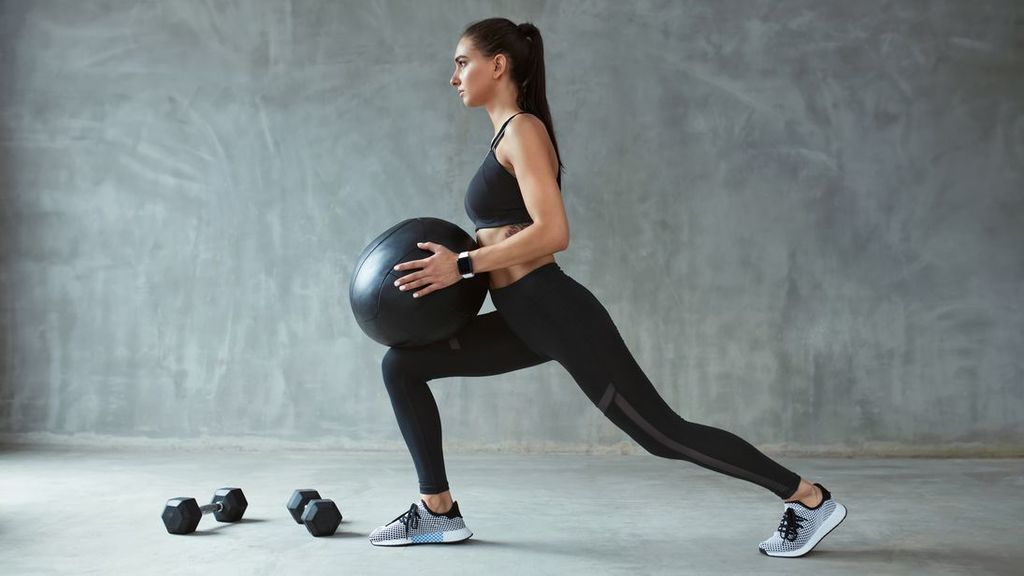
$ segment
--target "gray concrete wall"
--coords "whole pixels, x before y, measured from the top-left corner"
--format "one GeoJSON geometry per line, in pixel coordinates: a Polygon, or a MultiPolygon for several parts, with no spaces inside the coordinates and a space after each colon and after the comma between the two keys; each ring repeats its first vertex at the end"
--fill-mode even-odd
{"type": "MultiPolygon", "coordinates": [[[[463,192],[493,133],[485,112],[464,107],[447,83],[458,32],[470,21],[494,15],[535,22],[545,35],[550,103],[566,169],[563,182],[573,241],[555,259],[606,305],[638,361],[671,405],[687,419],[728,429],[764,448],[845,452],[966,450],[973,453],[1024,449],[1024,10],[1019,2],[739,2],[259,2],[9,1],[0,1],[0,429],[6,436],[165,442],[291,442],[405,449],[379,371],[385,349],[362,334],[347,305],[348,276],[364,244],[399,219],[428,215],[473,229],[462,207],[463,192]]],[[[592,406],[561,366],[554,362],[503,376],[434,380],[447,448],[640,450],[592,406]]]]}

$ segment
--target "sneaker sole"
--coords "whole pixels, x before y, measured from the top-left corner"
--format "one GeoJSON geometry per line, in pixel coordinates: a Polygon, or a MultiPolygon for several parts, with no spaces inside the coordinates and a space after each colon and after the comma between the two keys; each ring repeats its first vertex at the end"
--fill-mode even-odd
{"type": "Polygon", "coordinates": [[[804,555],[811,551],[819,542],[839,525],[847,517],[847,510],[845,506],[836,502],[836,507],[832,514],[822,523],[808,541],[800,548],[792,551],[784,552],[768,552],[759,546],[758,549],[763,554],[774,557],[799,557],[804,555]]]}
{"type": "Polygon", "coordinates": [[[470,538],[474,534],[467,528],[450,531],[420,534],[410,538],[375,541],[371,540],[371,544],[379,546],[403,546],[417,544],[450,544],[464,541],[470,538]]]}

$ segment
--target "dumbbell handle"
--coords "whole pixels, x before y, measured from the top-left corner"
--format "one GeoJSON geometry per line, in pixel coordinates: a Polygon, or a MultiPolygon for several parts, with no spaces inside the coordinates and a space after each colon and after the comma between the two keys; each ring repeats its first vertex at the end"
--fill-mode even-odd
{"type": "Polygon", "coordinates": [[[218,502],[216,503],[212,503],[200,506],[199,508],[202,514],[213,512],[220,512],[223,508],[223,502],[218,502]]]}

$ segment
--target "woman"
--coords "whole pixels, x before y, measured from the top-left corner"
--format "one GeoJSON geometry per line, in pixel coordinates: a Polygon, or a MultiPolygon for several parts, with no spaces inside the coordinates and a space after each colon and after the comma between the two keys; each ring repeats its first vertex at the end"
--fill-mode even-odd
{"type": "Polygon", "coordinates": [[[846,511],[821,484],[807,482],[730,432],[684,420],[667,405],[631,355],[608,313],[591,292],[562,271],[552,254],[569,246],[569,227],[560,194],[561,161],[546,98],[542,39],[535,25],[494,18],[474,23],[464,31],[456,48],[454,73],[450,80],[467,106],[485,108],[497,130],[489,150],[468,188],[464,207],[475,225],[479,248],[459,256],[443,246],[425,241],[420,245],[434,253],[429,258],[401,263],[394,269],[408,272],[394,283],[413,297],[424,297],[474,274],[487,273],[495,311],[477,316],[451,339],[419,347],[389,349],[382,362],[383,377],[402,433],[412,455],[419,478],[420,502],[369,536],[375,546],[464,541],[472,536],[451,496],[443,462],[440,418],[427,381],[444,377],[497,375],[555,360],[564,366],[590,400],[613,422],[653,455],[690,462],[767,488],[784,501],[784,515],[775,533],[758,547],[762,553],[773,556],[802,556],[845,518],[846,511]]]}

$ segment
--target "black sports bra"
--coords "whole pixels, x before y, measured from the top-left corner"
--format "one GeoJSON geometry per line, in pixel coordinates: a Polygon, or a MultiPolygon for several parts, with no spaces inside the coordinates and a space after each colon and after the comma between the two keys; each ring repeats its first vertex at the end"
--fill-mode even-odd
{"type": "MultiPolygon", "coordinates": [[[[494,150],[503,135],[507,124],[520,112],[510,117],[503,124],[491,144],[490,148],[481,165],[470,181],[464,202],[466,212],[478,230],[482,228],[498,227],[513,223],[534,222],[526,208],[516,177],[506,170],[497,159],[494,150]]],[[[560,187],[560,172],[556,178],[560,187]]]]}

